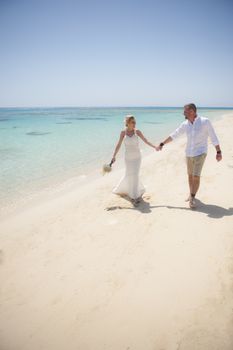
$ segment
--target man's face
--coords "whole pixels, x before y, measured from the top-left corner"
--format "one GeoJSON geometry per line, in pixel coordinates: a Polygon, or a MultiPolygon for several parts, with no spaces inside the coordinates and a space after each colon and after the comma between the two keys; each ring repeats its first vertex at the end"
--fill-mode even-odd
{"type": "Polygon", "coordinates": [[[190,120],[194,119],[195,115],[196,117],[196,112],[194,110],[187,107],[184,107],[184,114],[185,118],[190,120]]]}

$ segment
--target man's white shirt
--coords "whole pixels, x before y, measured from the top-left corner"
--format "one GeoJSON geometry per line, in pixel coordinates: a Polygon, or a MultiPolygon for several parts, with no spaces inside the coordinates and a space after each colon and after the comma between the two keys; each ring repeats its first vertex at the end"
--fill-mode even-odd
{"type": "Polygon", "coordinates": [[[211,141],[214,146],[219,145],[219,141],[214,130],[212,125],[209,119],[201,116],[197,116],[192,124],[189,120],[186,120],[169,136],[173,139],[175,139],[185,133],[186,133],[187,137],[186,154],[187,157],[192,157],[200,155],[207,152],[208,146],[208,137],[210,137],[211,141]]]}

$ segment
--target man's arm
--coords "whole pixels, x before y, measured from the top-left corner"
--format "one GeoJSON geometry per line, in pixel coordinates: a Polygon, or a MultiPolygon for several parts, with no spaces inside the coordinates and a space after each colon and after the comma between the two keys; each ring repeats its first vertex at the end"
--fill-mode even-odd
{"type": "Polygon", "coordinates": [[[159,146],[160,150],[162,150],[162,147],[166,144],[172,141],[177,138],[183,134],[184,134],[184,133],[186,129],[186,124],[183,122],[173,133],[172,132],[168,138],[167,138],[162,142],[161,142],[159,146]]]}
{"type": "Polygon", "coordinates": [[[207,123],[208,133],[210,138],[213,145],[215,146],[217,154],[216,155],[216,160],[219,161],[222,159],[222,155],[221,150],[219,143],[219,141],[214,129],[210,121],[208,120],[207,119],[207,123]]]}
{"type": "Polygon", "coordinates": [[[169,137],[162,142],[161,142],[159,146],[159,150],[162,150],[162,147],[166,144],[172,141],[173,140],[170,135],[169,137]]]}

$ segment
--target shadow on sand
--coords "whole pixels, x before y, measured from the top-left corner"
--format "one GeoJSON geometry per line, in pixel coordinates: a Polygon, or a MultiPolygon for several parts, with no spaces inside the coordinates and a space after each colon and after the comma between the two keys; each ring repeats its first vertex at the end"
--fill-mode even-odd
{"type": "MultiPolygon", "coordinates": [[[[161,208],[173,209],[184,210],[191,210],[194,212],[198,212],[206,214],[208,217],[218,219],[227,216],[232,216],[233,214],[233,207],[227,208],[229,209],[219,206],[210,204],[206,204],[201,201],[197,199],[196,198],[197,207],[194,209],[190,209],[189,207],[162,205],[149,205],[151,204],[143,199],[138,204],[131,207],[119,205],[107,207],[106,210],[108,211],[122,209],[132,210],[136,210],[142,213],[151,213],[152,209],[161,208]]],[[[123,198],[131,203],[133,203],[132,202],[127,196],[123,198]]]]}
{"type": "Polygon", "coordinates": [[[111,206],[104,208],[108,211],[116,210],[118,209],[135,210],[139,211],[143,213],[151,213],[151,209],[154,208],[161,207],[159,206],[151,206],[149,202],[144,201],[143,199],[137,204],[133,204],[132,202],[129,198],[125,197],[124,198],[124,199],[130,202],[134,206],[132,207],[125,206],[121,205],[111,206]]]}

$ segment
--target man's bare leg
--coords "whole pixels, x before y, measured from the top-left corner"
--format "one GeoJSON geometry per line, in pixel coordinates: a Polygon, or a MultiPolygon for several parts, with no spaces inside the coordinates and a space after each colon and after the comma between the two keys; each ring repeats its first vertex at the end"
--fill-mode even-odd
{"type": "Polygon", "coordinates": [[[199,188],[200,184],[200,176],[193,176],[192,179],[192,183],[191,187],[190,196],[189,202],[190,208],[195,208],[196,205],[195,200],[195,196],[199,188]]]}
{"type": "Polygon", "coordinates": [[[200,184],[200,176],[193,176],[192,191],[191,193],[195,195],[196,195],[197,192],[199,188],[200,184]]]}
{"type": "Polygon", "coordinates": [[[188,175],[189,191],[190,189],[189,193],[190,193],[186,200],[187,201],[191,200],[190,199],[191,193],[192,193],[193,183],[193,175],[188,175]]]}

